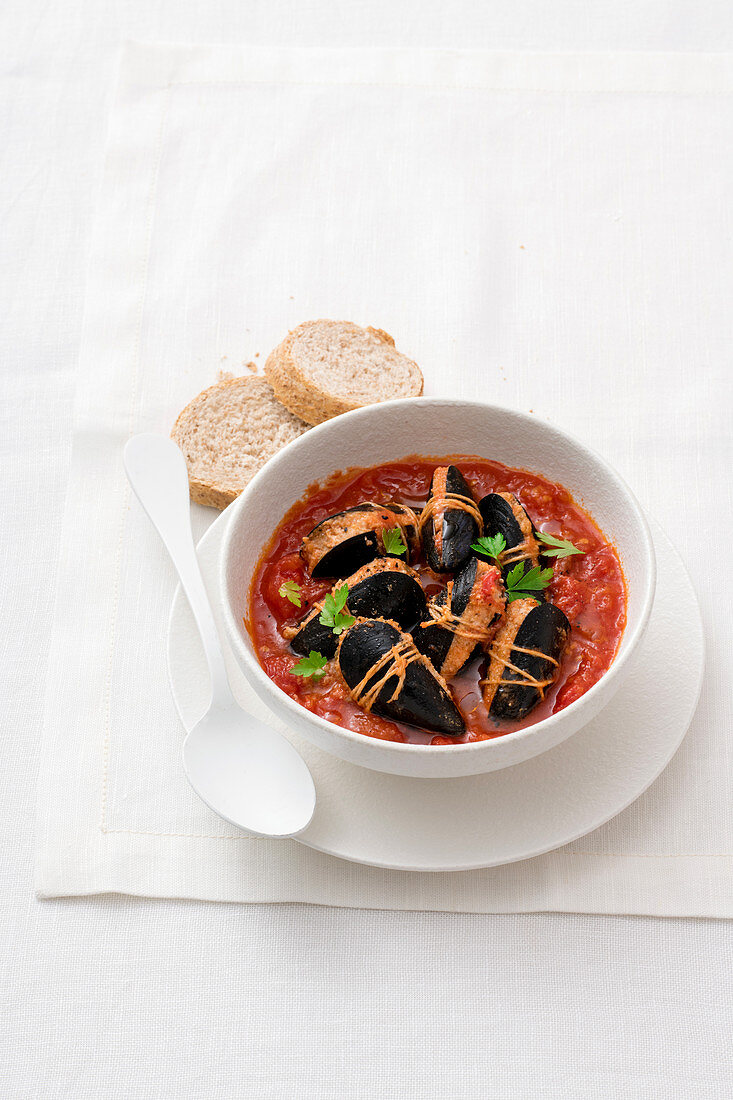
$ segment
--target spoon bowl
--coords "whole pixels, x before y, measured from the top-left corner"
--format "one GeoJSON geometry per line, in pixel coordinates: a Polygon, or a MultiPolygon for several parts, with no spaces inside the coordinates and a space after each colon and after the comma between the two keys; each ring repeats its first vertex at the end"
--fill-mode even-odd
{"type": "Polygon", "coordinates": [[[279,838],[297,835],[310,823],[315,807],[315,794],[311,777],[305,762],[287,740],[269,727],[248,715],[234,701],[228,705],[213,705],[187,736],[183,746],[183,758],[186,775],[199,797],[222,818],[257,835],[279,838]]]}

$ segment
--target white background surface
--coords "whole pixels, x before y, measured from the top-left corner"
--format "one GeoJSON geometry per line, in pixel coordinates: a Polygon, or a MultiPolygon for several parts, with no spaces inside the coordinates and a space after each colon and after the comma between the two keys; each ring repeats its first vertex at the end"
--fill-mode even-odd
{"type": "MultiPolygon", "coordinates": [[[[36,754],[61,511],[68,465],[72,394],[83,299],[85,258],[118,46],[122,37],[189,41],[244,40],[309,45],[449,45],[501,49],[732,49],[733,23],[724,5],[528,4],[518,14],[505,5],[371,5],[194,4],[45,6],[13,2],[3,5],[3,114],[0,171],[3,401],[0,452],[3,458],[3,785],[5,813],[2,910],[4,944],[1,1091],[8,1096],[111,1097],[505,1097],[727,1096],[731,1088],[725,1060],[730,1031],[730,927],[728,923],[544,916],[472,917],[104,899],[37,903],[31,885],[36,754]]],[[[662,440],[654,461],[666,459],[662,440]]]]}

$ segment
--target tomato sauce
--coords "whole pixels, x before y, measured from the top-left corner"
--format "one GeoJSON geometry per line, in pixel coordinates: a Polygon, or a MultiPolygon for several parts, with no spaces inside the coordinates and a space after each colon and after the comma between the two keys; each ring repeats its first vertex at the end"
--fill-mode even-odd
{"type": "MultiPolygon", "coordinates": [[[[290,509],[276,529],[259,562],[253,578],[247,626],[263,669],[284,692],[313,713],[355,732],[392,741],[439,745],[488,739],[531,725],[575,702],[603,675],[613,660],[626,624],[626,588],[618,556],[595,523],[564,487],[532,473],[473,456],[407,457],[398,462],[335,473],[322,483],[310,486],[305,496],[290,509]],[[328,662],[326,675],[316,682],[293,676],[291,670],[298,660],[282,635],[283,628],[295,625],[335,582],[312,580],[299,553],[302,538],[324,518],[366,500],[401,503],[422,510],[436,465],[457,464],[479,499],[490,492],[507,491],[517,496],[538,529],[570,540],[584,555],[555,560],[554,575],[545,595],[567,615],[572,629],[556,681],[533,711],[519,723],[490,720],[481,698],[479,681],[486,659],[476,659],[448,685],[466,720],[466,733],[461,738],[446,737],[369,714],[352,702],[334,661],[328,662]],[[288,579],[300,584],[302,607],[298,609],[278,591],[288,579]]],[[[423,559],[409,564],[416,569],[428,597],[438,592],[447,581],[430,571],[423,559]]]]}

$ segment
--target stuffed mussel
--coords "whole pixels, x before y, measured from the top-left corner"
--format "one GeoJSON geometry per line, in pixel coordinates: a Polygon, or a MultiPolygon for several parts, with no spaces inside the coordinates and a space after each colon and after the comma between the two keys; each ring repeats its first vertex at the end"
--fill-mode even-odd
{"type": "Polygon", "coordinates": [[[300,553],[313,578],[346,577],[379,556],[400,556],[409,562],[411,553],[417,545],[417,518],[412,510],[406,506],[392,503],[382,505],[370,502],[364,502],[324,519],[306,535],[302,542],[300,553]],[[393,532],[399,530],[399,546],[394,551],[385,546],[385,532],[393,532]]]}
{"type": "Polygon", "coordinates": [[[540,563],[541,550],[532,521],[520,502],[513,494],[506,492],[488,494],[480,500],[479,507],[483,522],[483,533],[488,536],[503,535],[507,546],[498,559],[505,574],[514,566],[520,562],[524,562],[526,571],[540,563]]]}
{"type": "Polygon", "coordinates": [[[557,607],[549,603],[539,603],[533,599],[518,599],[508,605],[506,617],[488,649],[488,664],[485,677],[481,683],[483,699],[490,717],[494,719],[517,720],[524,718],[544,696],[546,691],[557,677],[563,652],[570,632],[570,624],[564,613],[557,607]]]}
{"type": "Polygon", "coordinates": [[[428,499],[420,518],[420,528],[423,549],[430,567],[435,573],[457,572],[467,561],[471,553],[471,545],[481,533],[482,517],[471,490],[457,466],[450,465],[436,468],[433,475],[428,499]]]}
{"type": "Polygon", "coordinates": [[[449,680],[461,670],[481,644],[488,642],[505,607],[505,596],[500,570],[474,557],[429,605],[430,619],[419,624],[412,633],[418,649],[427,656],[444,679],[449,680]]]}
{"type": "Polygon", "coordinates": [[[460,711],[451,697],[444,679],[438,674],[425,656],[418,651],[411,637],[400,630],[396,624],[379,619],[360,619],[342,635],[337,652],[338,667],[353,700],[363,709],[385,717],[451,736],[464,734],[465,724],[460,711]]]}
{"type": "MultiPolygon", "coordinates": [[[[345,610],[351,615],[369,618],[383,618],[393,620],[404,630],[408,630],[427,617],[427,602],[417,574],[401,560],[394,558],[380,558],[368,563],[346,579],[348,592],[345,610]]],[[[293,651],[306,657],[313,649],[329,659],[335,655],[339,639],[331,627],[320,622],[324,604],[320,600],[296,627],[285,631],[293,651]]]]}

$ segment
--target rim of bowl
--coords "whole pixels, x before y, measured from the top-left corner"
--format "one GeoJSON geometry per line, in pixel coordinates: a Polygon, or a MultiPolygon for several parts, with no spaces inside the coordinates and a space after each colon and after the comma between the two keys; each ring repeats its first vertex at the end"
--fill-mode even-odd
{"type": "MultiPolygon", "coordinates": [[[[650,529],[645,515],[635,495],[626,482],[598,452],[552,423],[504,405],[479,401],[422,396],[381,402],[349,411],[313,427],[274,455],[256,474],[230,506],[231,514],[225,530],[219,557],[219,589],[227,634],[239,657],[267,689],[278,693],[287,709],[292,711],[296,719],[305,720],[357,744],[363,744],[366,736],[330,722],[301,706],[270,678],[259,663],[255,652],[249,653],[241,636],[226,593],[226,573],[233,543],[237,517],[246,507],[253,490],[265,477],[275,475],[280,464],[294,451],[307,446],[335,424],[347,424],[353,420],[365,418],[391,408],[414,408],[416,403],[424,407],[465,407],[502,413],[535,426],[539,425],[561,442],[568,442],[594,459],[626,499],[640,529],[646,558],[645,585],[639,618],[630,635],[624,630],[620,644],[626,643],[625,651],[615,656],[611,665],[585,693],[562,710],[530,726],[485,740],[439,746],[440,755],[481,751],[488,752],[498,742],[528,740],[542,731],[557,727],[588,704],[628,662],[645,630],[653,603],[656,581],[656,561],[650,529]]],[[[404,743],[378,739],[377,745],[387,753],[408,754],[435,753],[436,746],[404,743]]]]}

